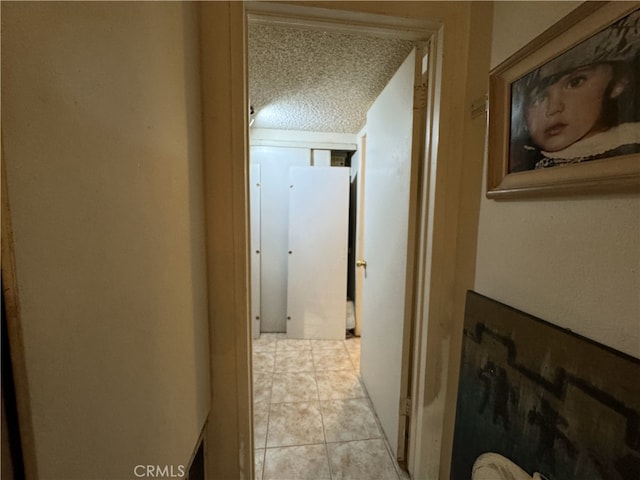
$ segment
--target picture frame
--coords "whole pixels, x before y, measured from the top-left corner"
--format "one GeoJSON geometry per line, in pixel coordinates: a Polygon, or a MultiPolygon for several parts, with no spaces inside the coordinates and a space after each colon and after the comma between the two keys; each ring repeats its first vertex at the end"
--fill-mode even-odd
{"type": "Polygon", "coordinates": [[[468,290],[466,300],[451,465],[450,480],[636,480],[640,471],[640,386],[640,359],[619,351],[476,292],[468,290]]]}
{"type": "Polygon", "coordinates": [[[486,196],[495,200],[615,192],[640,191],[640,8],[636,2],[585,2],[490,72],[487,187],[486,196]],[[562,107],[562,116],[557,116],[558,102],[562,107]]]}

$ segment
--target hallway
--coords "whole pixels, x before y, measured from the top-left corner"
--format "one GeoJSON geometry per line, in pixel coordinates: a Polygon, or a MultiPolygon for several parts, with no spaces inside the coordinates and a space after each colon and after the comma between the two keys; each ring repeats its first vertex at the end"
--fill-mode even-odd
{"type": "Polygon", "coordinates": [[[269,480],[339,479],[364,480],[397,480],[404,477],[393,461],[368,397],[359,380],[360,338],[351,338],[344,340],[287,340],[284,334],[262,334],[260,338],[253,341],[254,429],[256,479],[269,480]]]}

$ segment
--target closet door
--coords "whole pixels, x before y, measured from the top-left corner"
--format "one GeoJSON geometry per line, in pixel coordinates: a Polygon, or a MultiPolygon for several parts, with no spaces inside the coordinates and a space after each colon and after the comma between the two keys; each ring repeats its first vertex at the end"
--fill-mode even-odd
{"type": "Polygon", "coordinates": [[[261,293],[260,324],[261,332],[286,332],[286,314],[288,248],[289,194],[290,190],[289,169],[294,166],[310,166],[311,150],[308,148],[299,148],[260,146],[251,146],[251,163],[260,164],[261,251],[260,256],[261,282],[259,288],[261,293]]]}
{"type": "Polygon", "coordinates": [[[287,297],[287,337],[313,339],[345,339],[348,232],[349,168],[341,167],[292,167],[290,171],[289,236],[288,284],[287,297]]]}
{"type": "Polygon", "coordinates": [[[252,338],[257,339],[260,335],[260,317],[261,295],[260,289],[261,279],[261,215],[260,164],[250,164],[250,201],[251,255],[251,298],[252,338]]]}

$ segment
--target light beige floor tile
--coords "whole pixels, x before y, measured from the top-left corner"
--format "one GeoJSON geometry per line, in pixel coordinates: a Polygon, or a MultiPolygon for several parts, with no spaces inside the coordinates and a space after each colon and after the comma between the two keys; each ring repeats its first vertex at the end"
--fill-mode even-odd
{"type": "Polygon", "coordinates": [[[361,337],[357,337],[353,336],[346,339],[345,340],[345,345],[348,349],[351,348],[359,348],[361,344],[361,337]]]}
{"type": "Polygon", "coordinates": [[[278,339],[276,347],[276,351],[278,352],[286,350],[307,350],[311,348],[310,340],[300,339],[290,339],[284,338],[282,339],[278,339]]]}
{"type": "Polygon", "coordinates": [[[253,413],[254,411],[254,448],[265,448],[266,444],[268,422],[269,416],[269,410],[270,406],[268,402],[254,402],[253,413]]]}
{"type": "Polygon", "coordinates": [[[382,439],[371,440],[337,443],[331,443],[327,445],[328,449],[332,480],[398,480],[398,475],[382,439]]]}
{"type": "Polygon", "coordinates": [[[353,365],[349,356],[345,349],[328,349],[324,350],[314,350],[313,355],[314,363],[316,371],[337,370],[353,370],[353,365]]]}
{"type": "Polygon", "coordinates": [[[271,399],[272,403],[292,402],[303,401],[313,401],[319,399],[314,372],[283,372],[274,374],[271,399]]]}
{"type": "Polygon", "coordinates": [[[358,337],[356,338],[352,338],[346,341],[345,342],[345,347],[348,353],[355,368],[359,370],[361,349],[360,344],[360,338],[358,337]]]}
{"type": "Polygon", "coordinates": [[[253,352],[275,352],[277,339],[277,334],[261,334],[258,339],[253,339],[252,344],[253,352]]]}
{"type": "Polygon", "coordinates": [[[347,370],[340,370],[338,371],[328,371],[316,372],[316,379],[318,387],[319,399],[321,400],[356,398],[366,397],[361,387],[359,379],[355,372],[347,370]]]}
{"type": "Polygon", "coordinates": [[[357,353],[359,354],[361,350],[361,345],[360,338],[350,338],[352,339],[345,340],[344,344],[346,349],[349,353],[357,353]]]}
{"type": "Polygon", "coordinates": [[[311,340],[311,346],[313,350],[334,349],[345,349],[344,340],[311,340]]]}
{"type": "Polygon", "coordinates": [[[397,466],[396,471],[400,480],[411,480],[409,473],[400,467],[398,467],[397,466]]]}
{"type": "Polygon", "coordinates": [[[360,371],[360,354],[359,352],[355,353],[349,352],[349,356],[353,367],[355,371],[359,373],[360,371]]]}
{"type": "Polygon", "coordinates": [[[273,373],[275,364],[275,352],[253,352],[253,360],[252,364],[253,372],[273,373]]]}
{"type": "Polygon", "coordinates": [[[276,353],[275,362],[275,372],[314,372],[314,367],[311,349],[306,349],[304,350],[284,350],[276,353]]]}
{"type": "Polygon", "coordinates": [[[324,401],[320,402],[322,411],[326,440],[328,442],[337,442],[380,438],[381,434],[376,421],[375,417],[370,408],[366,398],[358,399],[336,400],[324,401]]]}
{"type": "Polygon", "coordinates": [[[263,476],[264,459],[265,455],[265,449],[264,448],[260,449],[255,449],[254,458],[255,476],[255,480],[262,480],[263,476]]]}
{"type": "Polygon", "coordinates": [[[327,455],[325,444],[319,444],[317,445],[310,445],[267,449],[264,468],[264,480],[331,480],[327,455]]]}
{"type": "Polygon", "coordinates": [[[263,402],[270,402],[271,398],[271,392],[273,381],[273,373],[262,372],[258,371],[253,371],[253,399],[254,403],[263,402]]]}
{"type": "Polygon", "coordinates": [[[322,423],[322,418],[320,410],[319,402],[300,402],[272,404],[270,408],[267,441],[267,447],[276,447],[323,443],[325,440],[322,423]]]}
{"type": "Polygon", "coordinates": [[[270,340],[286,339],[286,333],[261,333],[260,336],[261,340],[263,338],[270,340]]]}

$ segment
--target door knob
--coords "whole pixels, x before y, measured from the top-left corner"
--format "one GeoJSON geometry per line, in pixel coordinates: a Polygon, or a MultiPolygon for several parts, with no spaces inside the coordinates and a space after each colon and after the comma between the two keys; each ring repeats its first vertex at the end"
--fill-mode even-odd
{"type": "Polygon", "coordinates": [[[367,262],[364,260],[357,260],[356,262],[356,266],[359,267],[365,267],[366,270],[367,262]]]}

